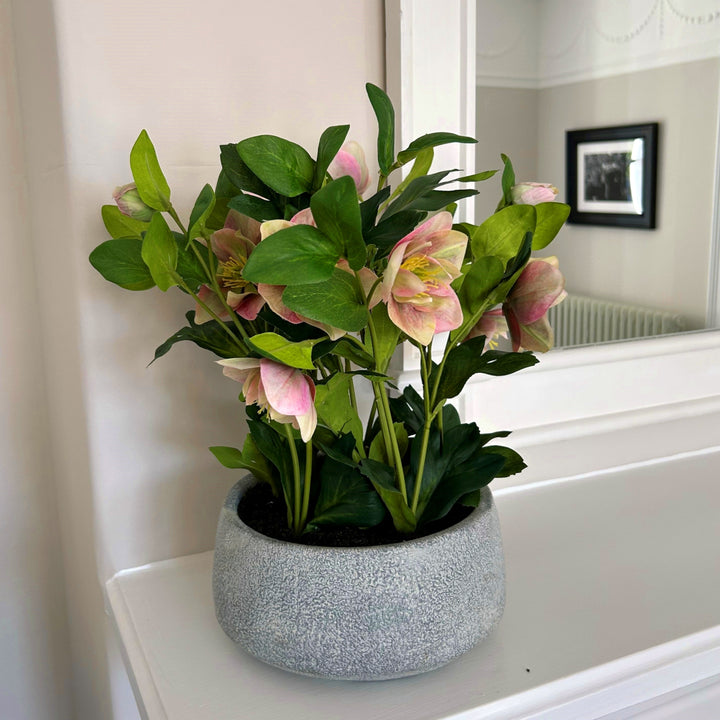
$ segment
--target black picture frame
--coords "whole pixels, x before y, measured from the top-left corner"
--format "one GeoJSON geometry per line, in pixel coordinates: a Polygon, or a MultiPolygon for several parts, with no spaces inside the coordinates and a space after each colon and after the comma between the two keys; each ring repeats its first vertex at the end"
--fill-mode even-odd
{"type": "Polygon", "coordinates": [[[566,131],[566,174],[567,202],[571,207],[568,223],[648,229],[654,229],[656,225],[657,168],[659,123],[639,124],[566,131]]]}

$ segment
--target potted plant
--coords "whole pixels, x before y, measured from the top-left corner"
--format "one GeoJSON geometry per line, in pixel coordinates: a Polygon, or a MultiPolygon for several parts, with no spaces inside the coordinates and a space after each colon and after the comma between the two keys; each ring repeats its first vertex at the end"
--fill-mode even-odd
{"type": "Polygon", "coordinates": [[[315,158],[295,143],[272,135],[260,135],[221,147],[221,170],[215,188],[205,184],[185,225],[171,203],[169,188],[148,135],[142,130],[129,156],[134,182],[115,191],[116,206],[103,206],[102,217],[111,237],[91,252],[90,262],[107,280],[131,290],[180,288],[192,305],[185,325],[155,350],[156,360],[182,340],[214,352],[225,375],[240,383],[249,429],[242,448],[210,447],[223,466],[250,471],[229,493],[219,520],[213,580],[217,617],[226,633],[262,660],[302,674],[370,680],[427,671],[453,659],[491,631],[504,608],[504,570],[499,526],[488,483],[526,467],[516,452],[496,442],[508,432],[483,433],[474,422],[462,422],[451,403],[474,374],[506,375],[535,364],[534,352],[553,346],[546,311],[565,296],[556,258],[531,258],[551,242],[568,216],[568,206],[555,202],[556,188],[538,183],[516,183],[511,161],[503,155],[502,196],[495,213],[480,225],[453,224],[454,203],[478,192],[468,185],[490,179],[497,170],[456,178],[451,171],[430,172],[435,147],[447,143],[471,143],[474,139],[441,132],[424,135],[395,156],[393,107],[382,89],[368,83],[367,91],[378,121],[378,183],[372,191],[362,148],[346,139],[350,126],[332,126],[321,134],[315,158]],[[388,372],[392,355],[400,343],[411,342],[421,355],[420,385],[399,390],[388,372]],[[358,396],[372,397],[368,419],[360,416],[358,396]],[[433,355],[433,340],[441,333],[446,339],[442,355],[433,355]],[[509,336],[512,349],[498,350],[497,338],[509,336]],[[389,180],[412,162],[405,179],[389,180]],[[458,181],[462,189],[443,188],[458,181]]]}

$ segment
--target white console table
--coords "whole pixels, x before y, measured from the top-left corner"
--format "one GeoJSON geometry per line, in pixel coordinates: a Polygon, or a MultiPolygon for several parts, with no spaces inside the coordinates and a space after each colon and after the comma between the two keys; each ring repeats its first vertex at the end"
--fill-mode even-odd
{"type": "Polygon", "coordinates": [[[142,715],[152,720],[499,720],[685,719],[708,720],[720,718],[720,450],[716,449],[649,464],[498,491],[496,498],[502,523],[507,569],[507,605],[503,621],[488,640],[448,666],[429,674],[388,682],[356,683],[310,679],[285,673],[254,660],[233,644],[216,624],[211,595],[211,552],[164,561],[118,573],[107,584],[108,607],[120,637],[129,674],[142,715]]]}

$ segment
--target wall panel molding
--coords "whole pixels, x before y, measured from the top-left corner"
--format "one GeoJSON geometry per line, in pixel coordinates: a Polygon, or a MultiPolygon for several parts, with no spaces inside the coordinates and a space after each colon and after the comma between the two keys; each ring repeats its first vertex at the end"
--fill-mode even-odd
{"type": "Polygon", "coordinates": [[[540,88],[634,72],[720,56],[720,3],[716,0],[578,0],[540,0],[533,8],[523,7],[522,12],[516,12],[495,0],[478,0],[477,60],[477,85],[482,86],[540,88]]]}

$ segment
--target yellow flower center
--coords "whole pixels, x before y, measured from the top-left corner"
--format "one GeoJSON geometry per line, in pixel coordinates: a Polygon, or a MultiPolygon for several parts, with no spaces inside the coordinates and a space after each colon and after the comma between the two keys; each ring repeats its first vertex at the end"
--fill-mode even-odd
{"type": "Polygon", "coordinates": [[[220,263],[218,267],[218,278],[225,287],[235,292],[239,293],[246,289],[250,284],[242,277],[242,272],[246,263],[246,259],[231,257],[226,261],[220,263]]]}
{"type": "Polygon", "coordinates": [[[436,289],[438,285],[435,278],[443,274],[442,268],[438,265],[430,260],[427,255],[417,254],[409,257],[401,264],[401,268],[412,273],[432,289],[436,289]]]}

